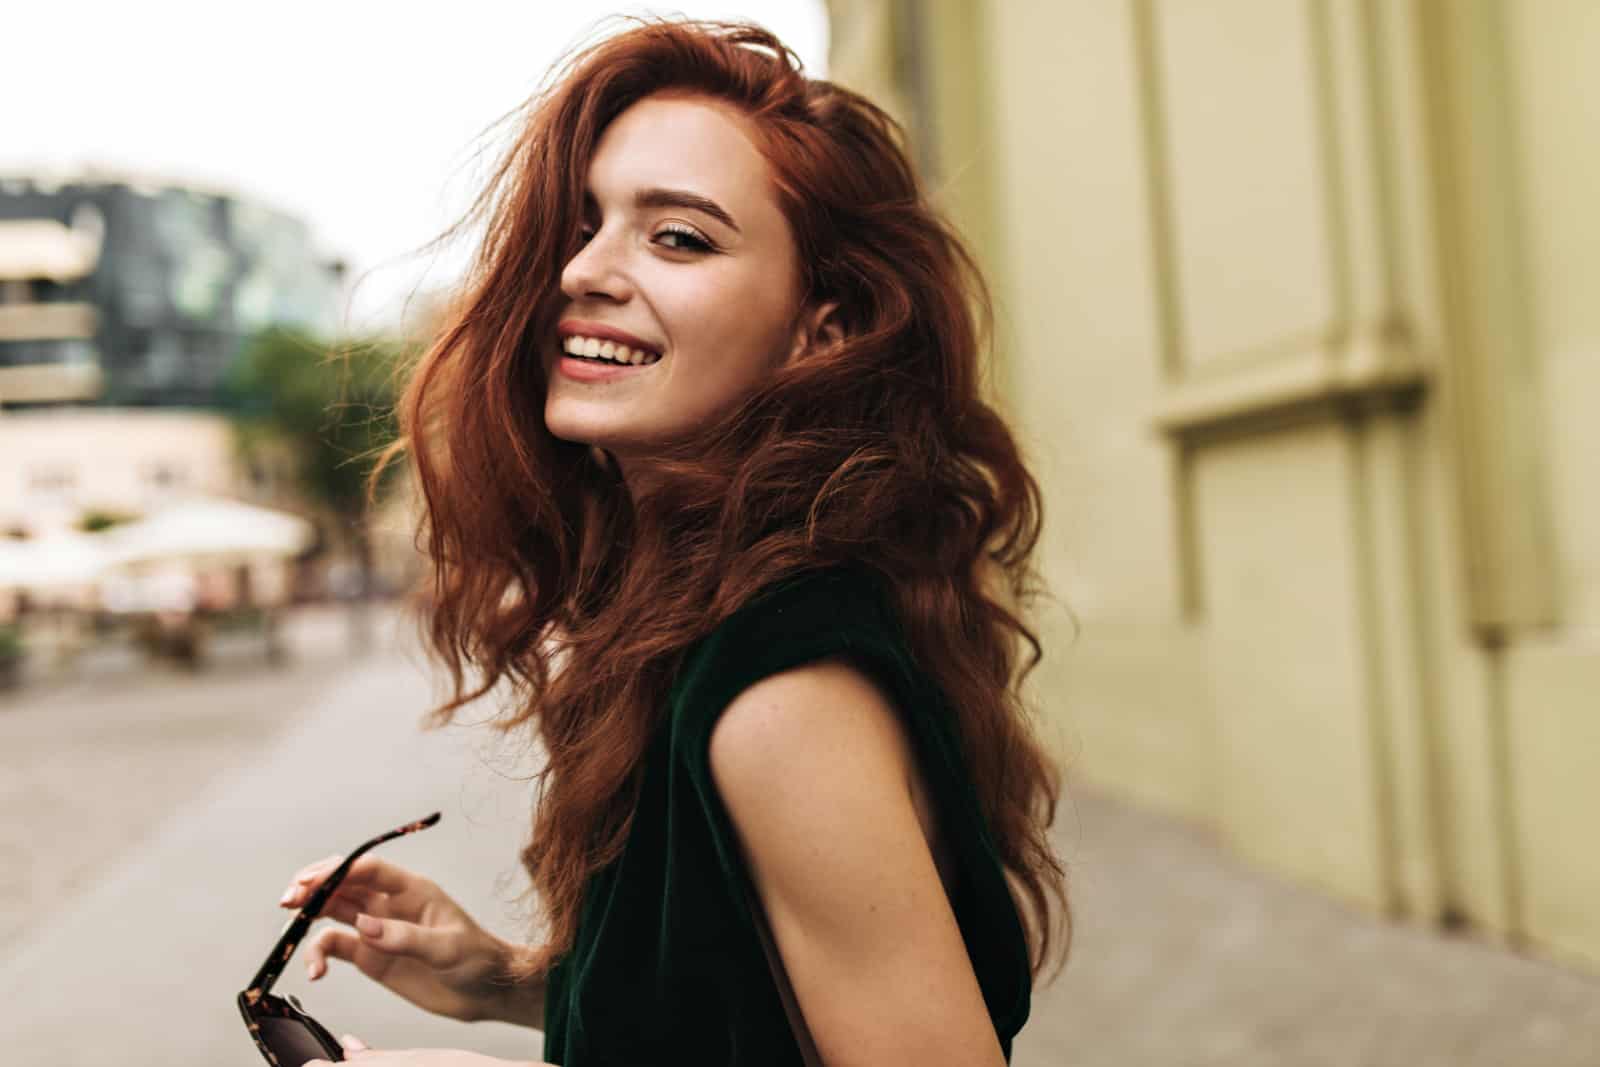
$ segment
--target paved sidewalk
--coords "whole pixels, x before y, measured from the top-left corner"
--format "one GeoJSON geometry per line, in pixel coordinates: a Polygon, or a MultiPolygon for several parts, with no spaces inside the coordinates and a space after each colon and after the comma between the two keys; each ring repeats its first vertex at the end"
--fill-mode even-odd
{"type": "MultiPolygon", "coordinates": [[[[292,871],[309,861],[353,847],[370,836],[438,809],[445,815],[437,827],[384,846],[385,854],[436,879],[491,929],[509,937],[519,929],[506,904],[519,889],[517,852],[526,822],[527,787],[502,760],[485,760],[490,731],[456,728],[422,735],[415,727],[431,696],[431,681],[405,658],[391,654],[364,659],[331,680],[317,705],[257,758],[216,780],[127,860],[9,944],[0,964],[0,1063],[57,1067],[128,1067],[259,1063],[233,1001],[260,963],[289,915],[275,904],[292,871]]],[[[380,1047],[465,1047],[514,1060],[538,1056],[538,1033],[500,1024],[459,1024],[425,1015],[337,962],[329,976],[312,985],[293,964],[278,990],[293,993],[336,1032],[351,1031],[380,1047]]]]}
{"type": "Polygon", "coordinates": [[[1079,786],[1064,803],[1057,843],[1069,866],[1076,924],[1073,952],[1059,981],[1035,998],[1034,1016],[1017,1041],[1012,1067],[1364,1067],[1533,1067],[1600,1064],[1600,979],[1480,943],[1368,918],[1326,898],[1245,869],[1202,834],[1175,822],[1128,809],[1079,786]]]}
{"type": "Polygon", "coordinates": [[[299,723],[350,668],[345,622],[336,612],[302,607],[284,625],[284,640],[291,653],[284,664],[268,664],[260,640],[219,641],[210,665],[197,673],[151,664],[135,650],[117,641],[86,651],[71,673],[31,684],[0,696],[0,961],[14,941],[142,850],[169,820],[224,777],[249,764],[299,723]]]}

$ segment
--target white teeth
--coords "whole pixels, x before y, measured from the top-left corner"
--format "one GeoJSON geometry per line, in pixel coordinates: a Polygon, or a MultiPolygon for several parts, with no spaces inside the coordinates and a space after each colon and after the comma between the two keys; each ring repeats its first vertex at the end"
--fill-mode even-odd
{"type": "Polygon", "coordinates": [[[570,335],[562,338],[562,350],[571,355],[606,359],[626,365],[647,365],[658,361],[660,357],[656,354],[642,349],[636,349],[613,341],[570,335]]]}

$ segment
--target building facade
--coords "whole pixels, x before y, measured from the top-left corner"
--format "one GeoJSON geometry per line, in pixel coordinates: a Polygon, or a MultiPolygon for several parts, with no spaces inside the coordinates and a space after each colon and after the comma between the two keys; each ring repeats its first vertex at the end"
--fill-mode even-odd
{"type": "Polygon", "coordinates": [[[303,221],[229,193],[128,176],[0,175],[0,405],[93,401],[118,406],[207,406],[215,404],[243,339],[268,324],[297,325],[326,336],[335,326],[343,267],[319,255],[303,221]]]}
{"type": "Polygon", "coordinates": [[[259,497],[282,488],[286,479],[278,471],[251,471],[241,465],[231,425],[221,413],[192,410],[81,406],[9,411],[0,416],[0,536],[42,538],[78,527],[86,516],[127,517],[154,513],[167,503],[193,495],[259,497]]]}
{"type": "Polygon", "coordinates": [[[1181,0],[832,0],[832,74],[898,109],[943,204],[969,236],[996,287],[1002,395],[1047,490],[1043,568],[1062,604],[1040,620],[1047,654],[1034,686],[1073,776],[1212,828],[1249,861],[1382,914],[1458,925],[1600,968],[1600,851],[1588,846],[1600,790],[1600,358],[1600,150],[1590,102],[1600,97],[1600,7],[1589,2],[1181,0]]]}

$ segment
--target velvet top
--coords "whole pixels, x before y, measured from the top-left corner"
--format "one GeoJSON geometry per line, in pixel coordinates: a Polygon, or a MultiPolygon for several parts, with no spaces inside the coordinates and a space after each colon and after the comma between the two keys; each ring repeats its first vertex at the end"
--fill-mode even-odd
{"type": "Polygon", "coordinates": [[[930,678],[916,667],[876,580],[854,568],[833,568],[790,578],[764,591],[689,650],[667,697],[667,714],[647,753],[638,806],[621,856],[590,880],[573,947],[548,974],[544,1059],[568,1067],[635,1067],[678,1063],[700,1067],[798,1067],[803,1063],[749,910],[749,877],[733,825],[712,780],[709,755],[710,734],[720,714],[741,691],[767,675],[831,656],[846,655],[891,697],[909,733],[955,867],[947,891],[1002,1049],[1009,1062],[1012,1040],[1029,1015],[1031,981],[1025,936],[970,779],[946,702],[930,678]]]}

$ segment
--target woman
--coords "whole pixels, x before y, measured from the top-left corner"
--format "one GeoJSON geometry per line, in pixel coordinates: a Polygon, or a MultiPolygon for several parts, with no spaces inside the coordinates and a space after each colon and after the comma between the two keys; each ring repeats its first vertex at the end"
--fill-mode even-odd
{"type": "MultiPolygon", "coordinates": [[[[803,75],[794,55],[754,26],[647,21],[573,56],[541,97],[478,206],[489,225],[470,283],[402,400],[406,442],[426,497],[430,640],[457,683],[438,721],[508,677],[522,700],[499,728],[533,727],[548,759],[523,860],[546,921],[531,948],[488,935],[430,881],[373,856],[360,859],[307,958],[313,979],[340,958],[422,1007],[458,1019],[499,1018],[543,1029],[549,1063],[620,1064],[1002,1064],[1027,1014],[1031,982],[1065,946],[1064,876],[1047,843],[1058,783],[1018,700],[1021,646],[1039,647],[1016,613],[1032,591],[1039,494],[1004,423],[980,396],[980,281],[963,247],[927,204],[890,119],[858,95],[803,75]]],[[[379,1052],[351,1047],[363,1064],[483,1064],[492,1060],[458,1051],[379,1052]]],[[[338,858],[302,870],[282,903],[297,907],[338,858]]]]}

